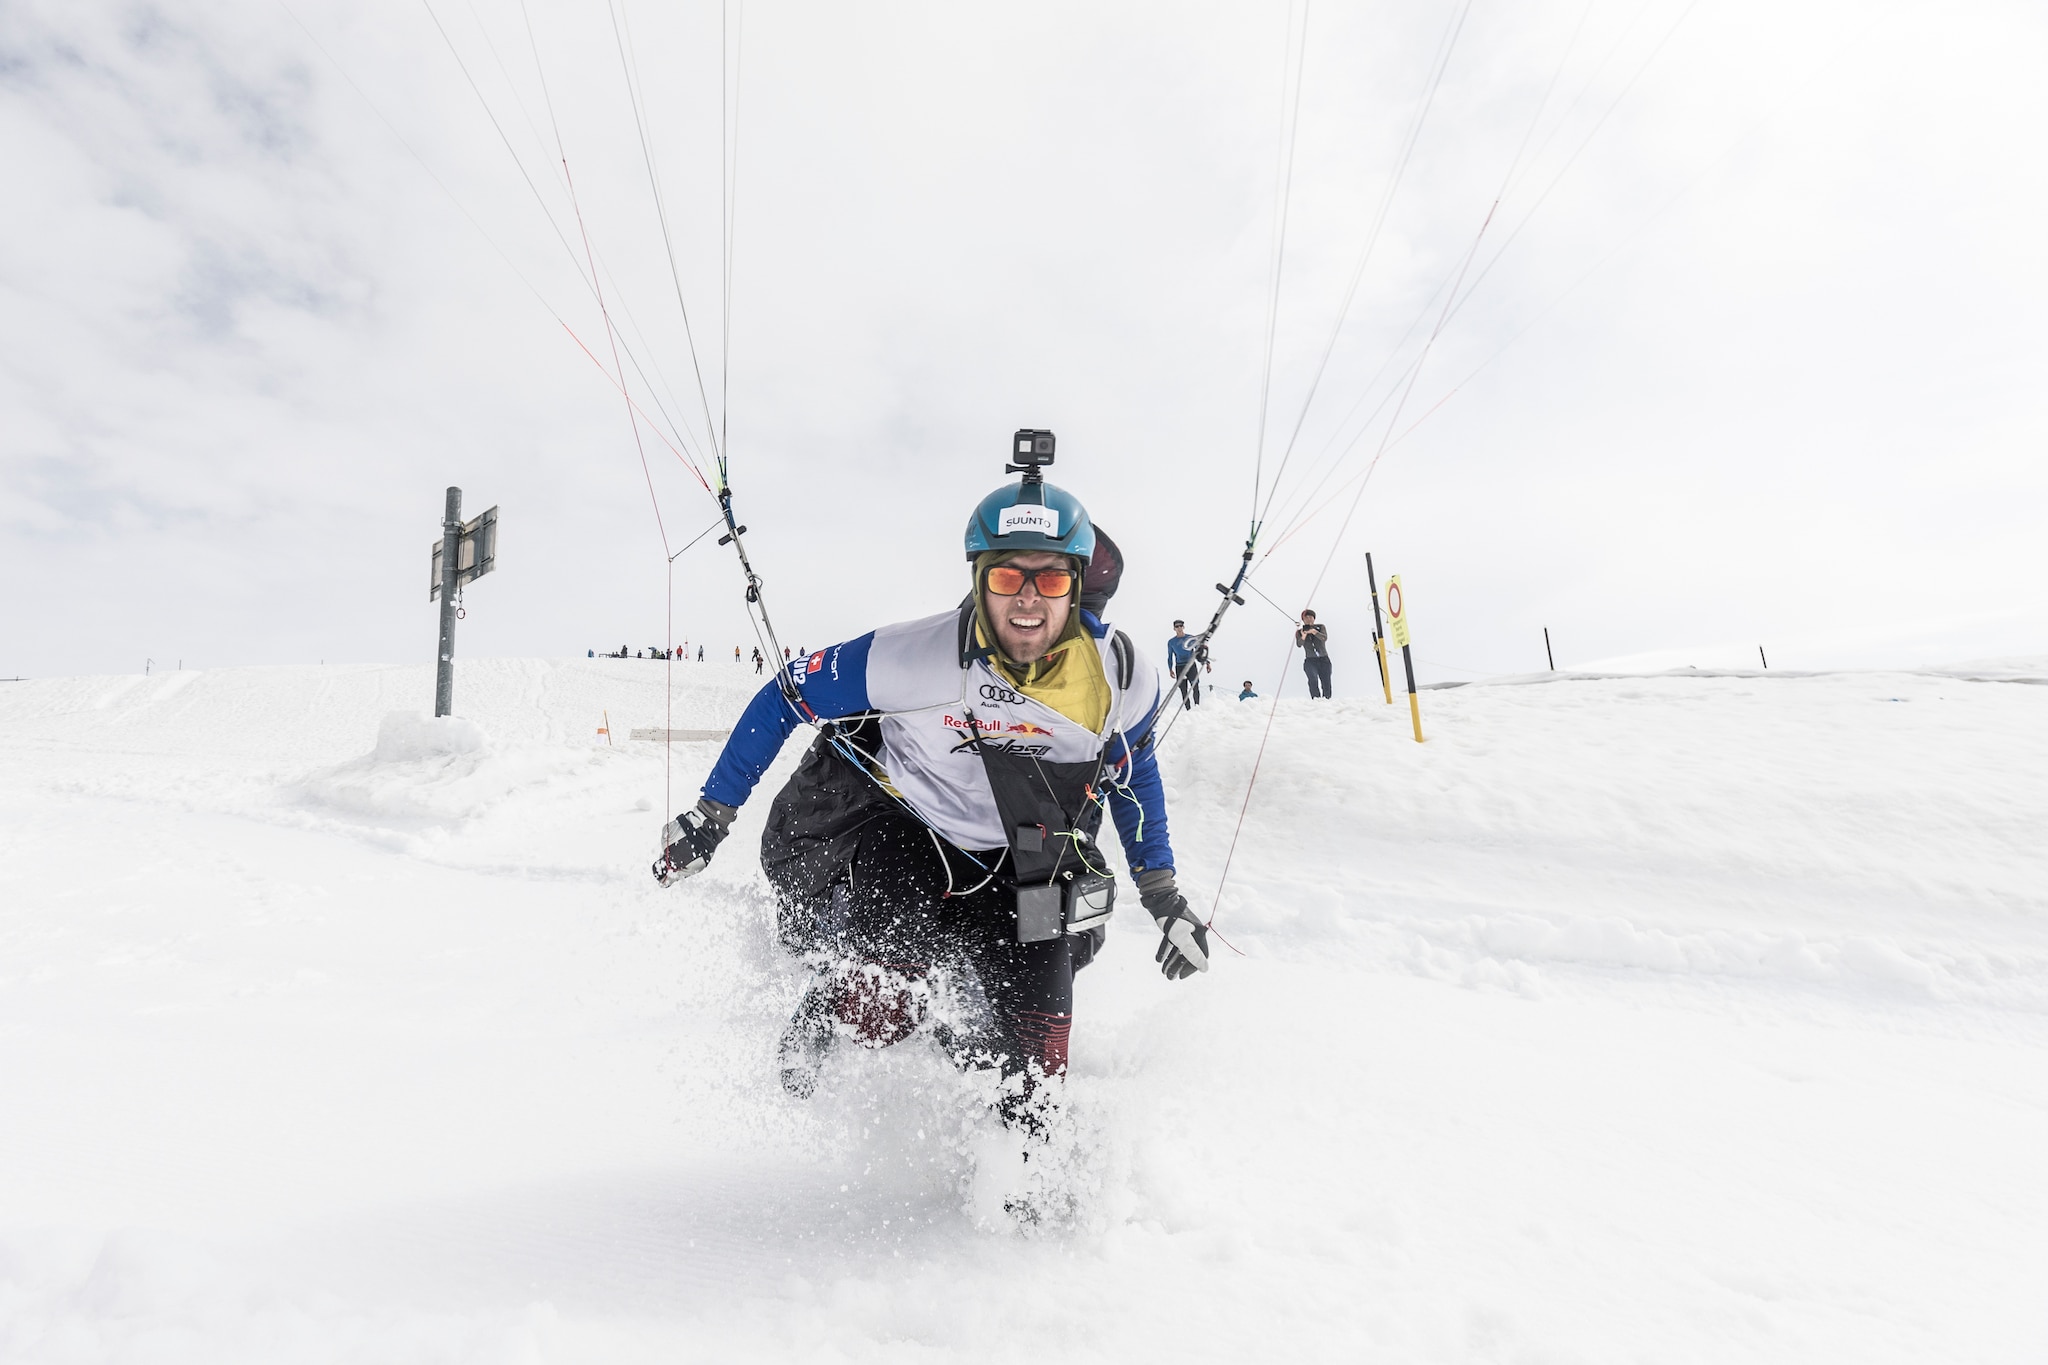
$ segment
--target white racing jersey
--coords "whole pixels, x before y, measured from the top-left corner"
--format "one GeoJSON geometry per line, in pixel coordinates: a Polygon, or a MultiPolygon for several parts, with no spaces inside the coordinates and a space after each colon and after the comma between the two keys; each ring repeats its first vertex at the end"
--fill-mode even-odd
{"type": "Polygon", "coordinates": [[[878,715],[881,738],[873,756],[881,780],[912,812],[953,845],[970,850],[1001,848],[1008,842],[981,750],[1062,765],[1105,759],[1101,788],[1132,868],[1172,866],[1161,784],[1147,736],[1162,693],[1161,674],[1120,634],[1083,612],[1085,644],[1096,649],[1111,701],[1101,731],[1094,731],[1018,689],[972,648],[973,613],[963,608],[879,629],[796,660],[787,667],[798,694],[797,707],[771,682],[751,702],[704,786],[704,796],[737,807],[746,800],[790,733],[806,721],[878,715]]]}

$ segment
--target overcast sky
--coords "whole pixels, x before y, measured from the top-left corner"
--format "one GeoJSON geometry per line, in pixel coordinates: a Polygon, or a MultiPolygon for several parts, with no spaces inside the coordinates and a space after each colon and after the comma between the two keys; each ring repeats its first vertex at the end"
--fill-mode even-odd
{"type": "MultiPolygon", "coordinates": [[[[670,550],[708,526],[714,506],[654,427],[629,425],[603,318],[579,270],[587,230],[638,404],[701,458],[706,408],[726,427],[736,501],[786,644],[813,645],[949,606],[965,587],[959,535],[1020,425],[1059,433],[1055,474],[1125,546],[1131,569],[1112,616],[1155,649],[1173,616],[1205,620],[1264,489],[1272,498],[1254,584],[1215,647],[1220,673],[1301,689],[1280,613],[1314,605],[1332,625],[1339,694],[1369,686],[1363,552],[1405,580],[1425,680],[1540,669],[1546,624],[1562,667],[1606,660],[1806,667],[2048,653],[2048,403],[2043,403],[2048,15],[2038,4],[1769,4],[1749,0],[1316,4],[1308,11],[1265,435],[1258,427],[1295,6],[753,3],[727,16],[725,89],[717,7],[530,0],[532,32],[502,0],[296,0],[175,6],[18,0],[0,8],[0,158],[0,677],[275,662],[430,660],[435,633],[426,569],[446,484],[503,511],[501,570],[467,592],[461,652],[552,656],[663,640],[670,550]],[[729,376],[721,320],[721,100],[738,102],[729,376]],[[624,18],[678,270],[671,279],[612,16],[624,18]],[[1306,419],[1302,406],[1380,205],[1385,219],[1306,419]],[[694,370],[677,309],[678,278],[699,347],[694,370]],[[578,199],[563,190],[556,125],[578,199]]],[[[732,555],[708,538],[674,560],[674,638],[749,644],[732,555]]]]}

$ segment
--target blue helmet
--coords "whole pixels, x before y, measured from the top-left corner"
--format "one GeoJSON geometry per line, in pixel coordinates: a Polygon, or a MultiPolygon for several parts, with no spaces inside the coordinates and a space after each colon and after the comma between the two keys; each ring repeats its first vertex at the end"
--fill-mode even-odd
{"type": "Polygon", "coordinates": [[[1090,516],[1078,499],[1056,486],[1029,477],[998,489],[981,500],[971,517],[965,535],[966,558],[970,561],[986,551],[1049,551],[1088,560],[1094,552],[1096,537],[1090,516]]]}

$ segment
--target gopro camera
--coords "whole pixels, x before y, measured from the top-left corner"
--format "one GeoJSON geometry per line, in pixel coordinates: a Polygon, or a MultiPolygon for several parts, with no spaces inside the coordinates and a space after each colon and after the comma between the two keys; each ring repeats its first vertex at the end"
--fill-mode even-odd
{"type": "Polygon", "coordinates": [[[1006,471],[1033,475],[1040,469],[1054,463],[1056,437],[1050,430],[1020,429],[1015,433],[1012,444],[1013,463],[1006,465],[1006,471]]]}

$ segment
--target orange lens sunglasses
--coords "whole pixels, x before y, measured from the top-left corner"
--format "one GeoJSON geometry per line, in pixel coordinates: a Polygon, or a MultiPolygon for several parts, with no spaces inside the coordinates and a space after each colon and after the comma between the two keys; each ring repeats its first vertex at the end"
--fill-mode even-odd
{"type": "Polygon", "coordinates": [[[1027,581],[1034,581],[1039,595],[1054,599],[1067,596],[1072,590],[1077,576],[1068,568],[1050,567],[1028,570],[1008,564],[995,566],[987,570],[985,581],[989,590],[997,595],[1008,596],[1016,595],[1022,591],[1027,581]]]}

